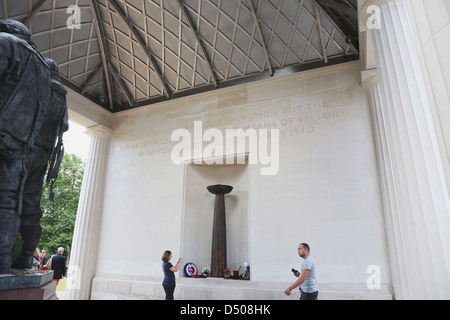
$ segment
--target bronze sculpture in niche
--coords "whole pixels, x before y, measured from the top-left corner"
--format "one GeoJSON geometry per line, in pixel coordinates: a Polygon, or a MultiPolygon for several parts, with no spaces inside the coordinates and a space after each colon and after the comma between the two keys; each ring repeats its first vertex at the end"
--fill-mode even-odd
{"type": "Polygon", "coordinates": [[[211,259],[211,277],[222,277],[224,270],[227,266],[226,224],[225,205],[225,200],[224,195],[230,193],[234,187],[231,186],[217,184],[219,185],[212,185],[207,187],[207,190],[215,195],[214,217],[213,224],[212,254],[211,259]]]}

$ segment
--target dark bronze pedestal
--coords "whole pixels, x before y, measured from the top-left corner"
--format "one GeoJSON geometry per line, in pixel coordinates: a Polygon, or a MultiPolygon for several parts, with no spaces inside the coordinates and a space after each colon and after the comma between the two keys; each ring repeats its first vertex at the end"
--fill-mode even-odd
{"type": "Polygon", "coordinates": [[[229,193],[232,191],[233,187],[226,185],[212,185],[207,187],[207,190],[215,195],[214,218],[213,227],[212,246],[211,269],[211,277],[223,277],[224,270],[227,266],[227,257],[226,234],[226,225],[225,204],[224,195],[229,193]]]}

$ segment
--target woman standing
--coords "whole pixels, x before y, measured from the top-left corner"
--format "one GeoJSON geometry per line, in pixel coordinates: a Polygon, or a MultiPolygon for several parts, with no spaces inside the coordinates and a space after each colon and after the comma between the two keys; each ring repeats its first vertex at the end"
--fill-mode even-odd
{"type": "Polygon", "coordinates": [[[174,272],[178,271],[182,263],[182,258],[179,259],[174,267],[170,262],[172,255],[171,251],[166,250],[162,256],[162,260],[163,262],[162,267],[164,274],[164,279],[162,284],[166,294],[165,300],[173,300],[173,295],[175,288],[175,276],[174,272]]]}

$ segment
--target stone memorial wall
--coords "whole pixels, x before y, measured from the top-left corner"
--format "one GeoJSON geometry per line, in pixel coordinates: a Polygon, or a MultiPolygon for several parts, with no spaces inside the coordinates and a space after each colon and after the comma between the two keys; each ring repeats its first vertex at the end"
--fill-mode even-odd
{"type": "Polygon", "coordinates": [[[382,206],[368,99],[360,84],[360,63],[350,63],[286,76],[192,96],[120,113],[115,116],[105,183],[105,192],[96,276],[104,279],[162,277],[160,256],[164,250],[171,250],[175,261],[182,256],[185,263],[192,262],[200,269],[210,264],[213,197],[205,188],[212,184],[229,184],[235,188],[227,198],[228,265],[232,269],[238,269],[245,261],[251,266],[251,281],[288,282],[293,279],[289,269],[302,266],[297,253],[297,243],[307,242],[318,265],[318,280],[324,284],[352,284],[365,286],[371,266],[378,266],[377,281],[386,286],[391,281],[382,206]],[[273,174],[261,174],[270,164],[261,162],[261,143],[256,146],[246,139],[243,162],[206,164],[208,157],[198,162],[198,156],[235,159],[239,152],[226,152],[226,133],[229,129],[260,133],[255,141],[274,135],[274,141],[267,141],[268,152],[264,155],[279,163],[273,174]],[[191,134],[192,153],[179,164],[174,163],[174,150],[182,141],[171,139],[175,130],[191,134]],[[214,133],[224,140],[214,142],[206,139],[205,133],[214,133]],[[252,158],[256,151],[259,157],[252,158]]]}

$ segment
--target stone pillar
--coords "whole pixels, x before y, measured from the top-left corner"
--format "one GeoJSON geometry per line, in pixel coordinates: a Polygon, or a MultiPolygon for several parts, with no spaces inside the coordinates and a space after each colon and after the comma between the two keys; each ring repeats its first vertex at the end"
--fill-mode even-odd
{"type": "Polygon", "coordinates": [[[384,117],[382,105],[382,97],[379,84],[377,70],[364,71],[362,74],[362,85],[367,89],[370,103],[375,143],[377,154],[377,159],[385,219],[386,227],[386,232],[389,248],[389,253],[393,285],[397,296],[402,296],[403,289],[402,284],[407,282],[405,278],[405,274],[399,270],[406,270],[405,259],[400,259],[398,253],[402,251],[403,239],[397,236],[401,234],[398,216],[398,208],[396,202],[396,198],[394,184],[394,179],[390,157],[388,139],[386,132],[386,127],[384,121],[384,117]]]}
{"type": "Polygon", "coordinates": [[[64,300],[86,300],[90,298],[91,282],[95,274],[98,245],[98,239],[101,223],[106,168],[108,161],[111,129],[101,125],[89,128],[87,132],[91,138],[91,144],[85,170],[79,202],[73,238],[72,248],[70,259],[69,271],[64,300]]]}
{"type": "Polygon", "coordinates": [[[372,36],[379,77],[379,86],[374,79],[367,82],[374,121],[374,132],[376,140],[392,269],[394,289],[397,299],[450,299],[450,205],[441,156],[438,149],[437,139],[420,64],[404,0],[378,0],[366,2],[362,12],[371,5],[375,5],[373,12],[378,20],[369,28],[372,36]]]}

